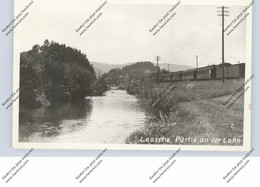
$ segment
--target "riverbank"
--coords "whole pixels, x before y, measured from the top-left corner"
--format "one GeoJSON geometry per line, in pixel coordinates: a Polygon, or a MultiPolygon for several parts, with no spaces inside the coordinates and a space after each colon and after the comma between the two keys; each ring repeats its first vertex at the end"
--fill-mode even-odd
{"type": "Polygon", "coordinates": [[[126,141],[126,143],[135,144],[159,144],[154,140],[164,139],[159,143],[164,144],[175,144],[192,145],[196,144],[201,145],[243,145],[243,122],[244,98],[243,96],[236,101],[232,107],[228,109],[224,104],[230,97],[235,92],[239,89],[244,82],[243,78],[234,80],[227,80],[223,83],[217,80],[211,81],[193,81],[169,83],[161,83],[158,85],[147,85],[143,86],[136,84],[129,85],[128,90],[129,93],[136,95],[142,107],[144,107],[149,117],[146,122],[143,128],[131,134],[126,141]]]}

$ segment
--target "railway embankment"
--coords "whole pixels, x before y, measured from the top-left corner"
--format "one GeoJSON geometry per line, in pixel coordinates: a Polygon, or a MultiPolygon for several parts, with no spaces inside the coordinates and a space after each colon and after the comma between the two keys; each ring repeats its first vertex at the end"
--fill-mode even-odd
{"type": "Polygon", "coordinates": [[[240,97],[229,109],[224,104],[230,97],[234,93],[242,87],[240,86],[244,83],[244,79],[234,79],[232,80],[226,80],[223,84],[220,80],[202,81],[190,81],[184,82],[162,83],[155,85],[133,83],[128,86],[127,90],[130,94],[134,94],[138,98],[141,105],[145,110],[147,114],[147,120],[143,128],[131,134],[126,141],[126,143],[147,144],[158,144],[158,142],[165,144],[175,144],[192,145],[196,144],[201,145],[242,145],[243,141],[243,124],[244,96],[240,97]]]}

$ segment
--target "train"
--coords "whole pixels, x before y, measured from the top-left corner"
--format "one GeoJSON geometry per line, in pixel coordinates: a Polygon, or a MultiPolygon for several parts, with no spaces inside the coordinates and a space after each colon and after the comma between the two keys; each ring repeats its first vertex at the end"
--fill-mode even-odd
{"type": "MultiPolygon", "coordinates": [[[[165,73],[160,75],[160,81],[163,82],[185,81],[208,80],[213,80],[222,79],[222,64],[218,64],[220,65],[214,65],[198,68],[182,71],[165,73]]],[[[245,63],[240,63],[232,65],[233,64],[228,63],[224,63],[224,78],[228,79],[243,78],[245,77],[245,63]]]]}

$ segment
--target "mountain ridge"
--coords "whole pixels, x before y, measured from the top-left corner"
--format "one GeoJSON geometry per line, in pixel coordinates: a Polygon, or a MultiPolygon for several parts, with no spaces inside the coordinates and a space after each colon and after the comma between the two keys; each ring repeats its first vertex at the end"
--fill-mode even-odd
{"type": "MultiPolygon", "coordinates": [[[[132,62],[124,64],[111,64],[98,62],[92,61],[89,62],[93,65],[93,66],[95,70],[96,74],[101,74],[109,72],[111,69],[120,68],[134,64],[136,63],[134,62],[132,62]]],[[[169,68],[170,72],[181,71],[194,68],[194,67],[186,65],[170,64],[169,63],[169,68]]],[[[168,64],[164,63],[163,63],[161,65],[160,63],[160,68],[163,69],[168,70],[168,64]]],[[[152,63],[154,64],[155,67],[156,65],[156,63],[152,63]]]]}

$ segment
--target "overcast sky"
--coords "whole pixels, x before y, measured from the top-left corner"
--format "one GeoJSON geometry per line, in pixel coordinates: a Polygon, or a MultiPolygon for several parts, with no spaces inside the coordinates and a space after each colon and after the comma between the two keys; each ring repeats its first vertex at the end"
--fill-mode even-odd
{"type": "MultiPolygon", "coordinates": [[[[32,48],[33,44],[38,44],[42,45],[45,39],[69,46],[79,49],[87,55],[89,60],[98,62],[114,64],[122,64],[131,62],[146,61],[150,61],[155,62],[155,56],[161,56],[161,63],[166,63],[195,66],[195,56],[199,55],[199,66],[221,63],[221,21],[217,14],[217,6],[202,6],[180,5],[176,10],[176,16],[157,34],[154,37],[149,31],[157,22],[174,4],[121,4],[108,2],[101,11],[104,14],[81,36],[75,31],[99,6],[105,1],[97,1],[93,2],[84,0],[35,0],[29,11],[29,16],[18,26],[21,33],[21,40],[17,41],[21,47],[21,51],[26,51],[32,48]]],[[[225,57],[227,62],[234,63],[238,61],[245,62],[245,21],[229,36],[226,36],[226,53],[225,57]]],[[[240,7],[230,6],[230,16],[226,18],[226,24],[230,23],[232,18],[238,15],[244,7],[240,7]]],[[[30,0],[19,3],[16,9],[22,9],[30,0]]]]}

